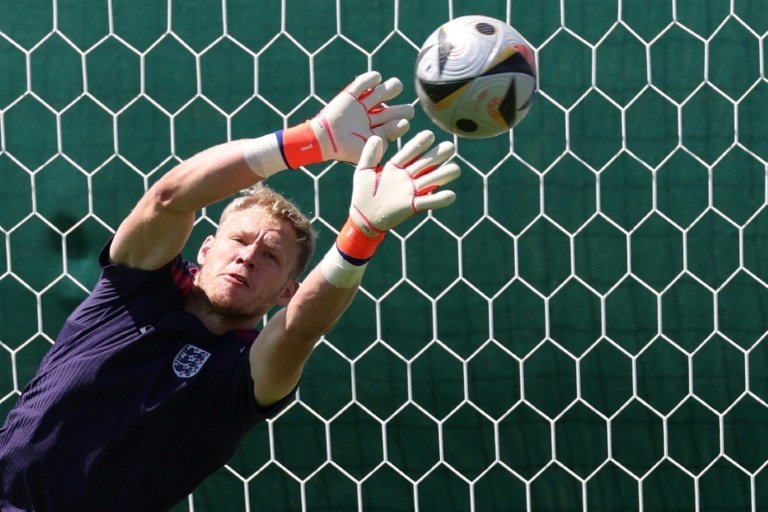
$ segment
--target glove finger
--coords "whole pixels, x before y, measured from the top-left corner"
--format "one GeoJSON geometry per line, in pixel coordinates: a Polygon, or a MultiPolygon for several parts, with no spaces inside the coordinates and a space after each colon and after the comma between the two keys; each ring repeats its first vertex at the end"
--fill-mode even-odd
{"type": "Polygon", "coordinates": [[[360,157],[357,167],[358,170],[375,169],[379,163],[383,154],[384,146],[384,141],[378,136],[374,135],[369,138],[363,148],[360,157]]]}
{"type": "Polygon", "coordinates": [[[393,99],[403,90],[402,82],[397,78],[393,77],[376,86],[371,93],[360,98],[360,100],[368,111],[369,110],[380,103],[393,99]]]}
{"type": "Polygon", "coordinates": [[[375,112],[369,111],[369,117],[371,121],[371,125],[375,127],[379,126],[396,119],[412,119],[414,115],[414,109],[412,105],[408,104],[398,105],[388,106],[379,111],[375,112]]]}
{"type": "Polygon", "coordinates": [[[421,191],[425,189],[438,187],[446,184],[454,180],[460,176],[461,172],[459,166],[454,163],[450,163],[429,172],[414,180],[414,185],[417,191],[421,191]]]}
{"type": "Polygon", "coordinates": [[[358,76],[344,89],[356,98],[357,98],[364,92],[375,87],[380,83],[382,78],[379,72],[373,71],[369,71],[358,76]]]}
{"type": "Polygon", "coordinates": [[[375,128],[372,130],[374,134],[381,137],[386,141],[394,141],[406,133],[410,127],[410,123],[405,119],[395,119],[375,128]]]}
{"type": "Polygon", "coordinates": [[[390,161],[397,166],[404,168],[422,154],[427,151],[436,138],[430,130],[423,130],[417,134],[411,139],[394,155],[390,161]]]}
{"type": "Polygon", "coordinates": [[[436,209],[448,206],[454,202],[456,197],[455,192],[448,190],[443,190],[436,193],[415,197],[413,203],[414,211],[421,212],[430,209],[436,209]]]}
{"type": "Polygon", "coordinates": [[[407,170],[412,177],[417,177],[423,174],[428,173],[445,162],[452,157],[455,151],[455,147],[453,143],[445,141],[440,143],[408,165],[407,170]]]}

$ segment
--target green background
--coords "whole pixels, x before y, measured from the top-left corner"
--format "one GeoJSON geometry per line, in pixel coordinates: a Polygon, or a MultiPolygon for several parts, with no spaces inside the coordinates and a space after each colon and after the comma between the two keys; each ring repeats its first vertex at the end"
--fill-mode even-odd
{"type": "MultiPolygon", "coordinates": [[[[97,279],[96,253],[146,188],[181,159],[218,142],[263,134],[309,118],[354,76],[371,68],[404,80],[404,101],[416,102],[412,74],[418,47],[435,28],[453,16],[484,14],[510,21],[536,49],[540,91],[527,118],[511,134],[480,141],[458,140],[458,201],[452,208],[408,221],[384,241],[348,314],[318,346],[306,370],[298,401],[274,421],[253,430],[234,459],[174,510],[215,511],[495,511],[768,510],[768,257],[766,190],[768,87],[765,77],[768,12],[758,0],[538,1],[465,0],[337,1],[175,0],[0,0],[0,419],[7,415],[67,316],[97,279]]],[[[349,170],[344,164],[312,167],[276,176],[271,183],[309,211],[321,236],[316,262],[345,220],[350,188],[349,170]]],[[[221,204],[201,212],[186,256],[214,227],[221,204]]],[[[411,132],[433,127],[418,106],[411,132]]]]}

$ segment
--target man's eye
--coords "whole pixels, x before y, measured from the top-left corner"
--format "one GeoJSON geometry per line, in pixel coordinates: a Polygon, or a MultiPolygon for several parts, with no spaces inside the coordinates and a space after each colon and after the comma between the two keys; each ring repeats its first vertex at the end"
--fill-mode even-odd
{"type": "Polygon", "coordinates": [[[264,248],[263,253],[264,257],[265,257],[270,260],[279,263],[280,261],[280,256],[278,252],[274,250],[268,248],[264,248]]]}

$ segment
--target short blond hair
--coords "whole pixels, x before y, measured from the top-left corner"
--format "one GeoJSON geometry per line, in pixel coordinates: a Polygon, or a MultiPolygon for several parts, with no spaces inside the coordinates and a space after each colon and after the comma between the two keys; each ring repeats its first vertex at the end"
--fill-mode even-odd
{"type": "Polygon", "coordinates": [[[284,196],[265,185],[259,183],[242,191],[240,196],[231,201],[222,212],[219,221],[219,227],[234,213],[245,211],[254,208],[260,208],[273,217],[287,221],[295,231],[298,247],[297,260],[292,273],[292,278],[298,278],[305,270],[314,251],[317,236],[311,225],[309,218],[301,212],[295,204],[284,196]]]}

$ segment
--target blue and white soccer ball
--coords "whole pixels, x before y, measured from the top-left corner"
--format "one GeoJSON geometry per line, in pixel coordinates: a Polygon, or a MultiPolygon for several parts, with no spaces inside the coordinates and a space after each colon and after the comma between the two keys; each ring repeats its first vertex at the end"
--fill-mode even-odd
{"type": "Polygon", "coordinates": [[[486,16],[472,15],[456,18],[442,25],[427,38],[420,51],[416,62],[415,85],[420,104],[431,119],[444,130],[467,138],[486,138],[496,136],[509,130],[523,119],[529,111],[536,92],[536,71],[533,51],[516,30],[505,22],[486,16]]]}

